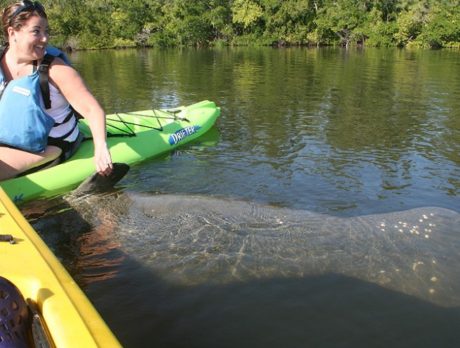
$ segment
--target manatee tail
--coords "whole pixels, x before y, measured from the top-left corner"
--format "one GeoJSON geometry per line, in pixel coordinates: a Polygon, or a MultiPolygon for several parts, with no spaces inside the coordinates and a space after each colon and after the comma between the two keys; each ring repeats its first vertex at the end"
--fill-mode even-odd
{"type": "Polygon", "coordinates": [[[113,169],[110,175],[106,176],[99,175],[98,173],[94,173],[82,182],[76,189],[72,191],[72,196],[78,196],[93,193],[103,192],[110,189],[126,175],[130,168],[128,164],[122,163],[113,163],[113,169]]]}

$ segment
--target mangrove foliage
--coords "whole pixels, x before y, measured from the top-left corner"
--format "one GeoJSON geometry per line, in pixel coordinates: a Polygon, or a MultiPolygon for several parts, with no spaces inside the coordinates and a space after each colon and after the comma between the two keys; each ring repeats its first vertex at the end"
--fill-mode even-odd
{"type": "MultiPolygon", "coordinates": [[[[52,41],[56,46],[78,49],[124,47],[187,46],[230,45],[340,45],[393,46],[404,47],[411,46],[437,48],[446,47],[460,47],[460,1],[448,0],[141,0],[42,0],[48,12],[52,34],[52,41]]],[[[11,1],[0,1],[3,6],[11,1]]]]}

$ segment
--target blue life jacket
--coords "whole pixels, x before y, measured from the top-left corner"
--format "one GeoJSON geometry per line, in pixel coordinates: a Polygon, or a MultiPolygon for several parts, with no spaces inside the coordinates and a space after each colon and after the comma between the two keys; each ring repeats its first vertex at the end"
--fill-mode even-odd
{"type": "MultiPolygon", "coordinates": [[[[39,153],[44,151],[47,145],[48,137],[49,133],[55,122],[53,118],[49,116],[41,105],[41,101],[43,97],[40,85],[40,77],[44,70],[41,66],[31,74],[11,81],[7,81],[1,68],[0,69],[0,143],[9,146],[31,152],[39,153]]],[[[47,47],[45,56],[59,57],[68,63],[68,61],[63,52],[53,47],[47,47]]],[[[49,64],[45,69],[46,77],[48,72],[49,64]]],[[[49,88],[48,83],[48,79],[45,86],[49,88]]],[[[49,89],[48,91],[48,101],[49,99],[49,89]]]]}

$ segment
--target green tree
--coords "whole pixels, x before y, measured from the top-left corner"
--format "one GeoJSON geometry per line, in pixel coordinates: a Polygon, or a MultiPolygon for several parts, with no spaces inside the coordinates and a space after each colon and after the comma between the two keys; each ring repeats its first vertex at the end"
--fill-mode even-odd
{"type": "Polygon", "coordinates": [[[318,10],[317,16],[315,22],[317,29],[321,34],[321,38],[327,42],[331,39],[331,33],[337,36],[341,45],[348,47],[353,42],[365,40],[365,33],[364,29],[367,17],[368,2],[357,0],[336,0],[338,1],[328,0],[330,1],[325,1],[324,6],[318,10]]]}
{"type": "Polygon", "coordinates": [[[257,1],[251,0],[235,0],[231,6],[233,17],[233,23],[240,24],[245,29],[251,28],[251,27],[256,25],[259,20],[262,19],[263,13],[263,9],[257,1]]]}
{"type": "Polygon", "coordinates": [[[288,0],[284,1],[270,0],[264,1],[266,29],[266,35],[270,36],[279,41],[290,43],[308,43],[308,33],[314,30],[315,7],[313,1],[307,0],[288,0]]]}
{"type": "Polygon", "coordinates": [[[212,29],[212,35],[215,40],[223,40],[227,42],[231,41],[234,34],[232,24],[232,13],[227,0],[210,0],[207,5],[207,9],[203,15],[205,19],[210,25],[212,29]]]}
{"type": "Polygon", "coordinates": [[[162,21],[162,28],[164,31],[162,42],[168,45],[189,45],[202,46],[208,44],[214,37],[215,28],[210,21],[211,17],[203,15],[213,7],[209,0],[197,0],[193,2],[186,0],[172,0],[164,3],[162,7],[163,16],[162,21]]]}
{"type": "Polygon", "coordinates": [[[454,46],[459,47],[460,37],[460,7],[452,2],[440,2],[432,5],[424,23],[421,34],[417,38],[417,42],[422,46],[433,48],[449,47],[454,46]]]}
{"type": "Polygon", "coordinates": [[[421,32],[424,24],[426,20],[426,17],[429,11],[429,6],[427,1],[420,1],[418,2],[405,2],[404,8],[399,15],[397,19],[397,31],[394,35],[394,39],[397,46],[403,47],[415,41],[415,40],[421,32]]]}

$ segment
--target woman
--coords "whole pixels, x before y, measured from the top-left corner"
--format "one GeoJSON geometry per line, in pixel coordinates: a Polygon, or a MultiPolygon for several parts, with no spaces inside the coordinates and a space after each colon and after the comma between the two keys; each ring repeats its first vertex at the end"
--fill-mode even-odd
{"type": "Polygon", "coordinates": [[[54,58],[49,66],[49,89],[51,108],[45,110],[43,99],[33,95],[38,88],[38,68],[45,57],[49,35],[47,16],[43,7],[39,2],[26,0],[12,4],[4,9],[2,16],[3,31],[7,44],[0,61],[2,83],[0,87],[0,134],[0,165],[0,180],[11,178],[40,166],[52,165],[68,158],[75,152],[82,139],[77,126],[77,119],[72,110],[73,109],[89,121],[94,143],[94,159],[96,170],[99,174],[106,176],[112,172],[113,165],[106,141],[105,113],[95,98],[89,91],[79,74],[59,57],[54,58]],[[34,137],[21,128],[23,123],[18,120],[22,117],[37,122],[36,130],[44,128],[43,134],[37,135],[37,142],[44,142],[44,146],[25,146],[21,144],[34,137]]]}

